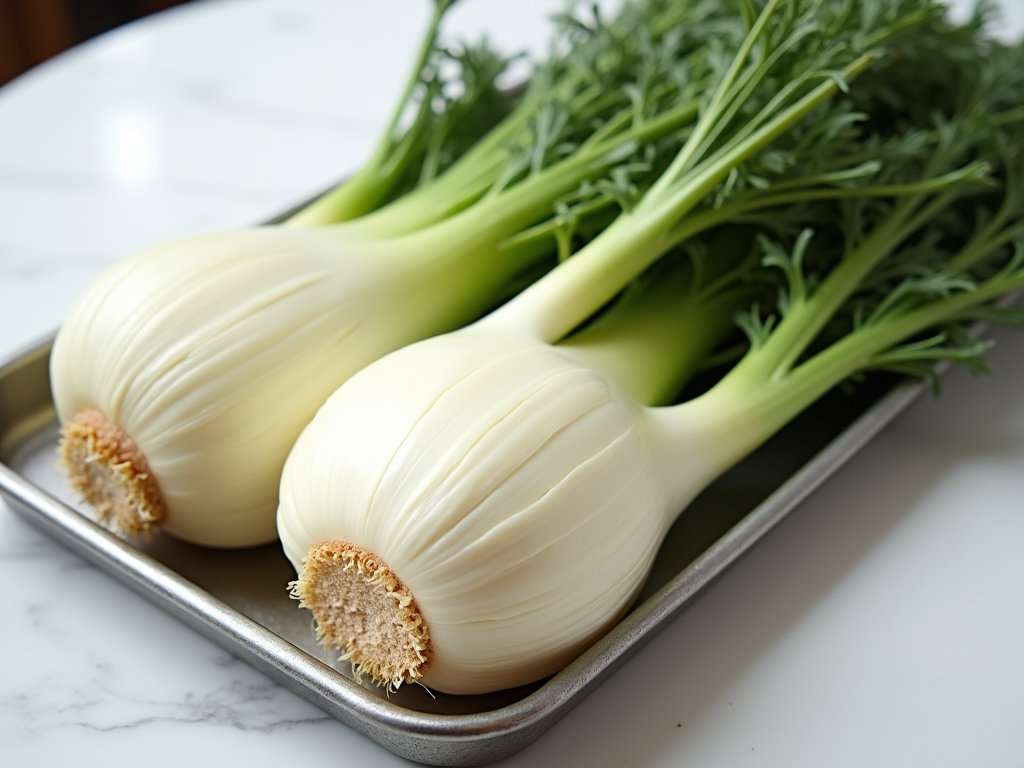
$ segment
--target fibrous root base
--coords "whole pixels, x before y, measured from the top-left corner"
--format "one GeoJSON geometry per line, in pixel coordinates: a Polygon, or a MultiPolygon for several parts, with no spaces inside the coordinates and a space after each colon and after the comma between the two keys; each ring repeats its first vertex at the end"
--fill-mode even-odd
{"type": "Polygon", "coordinates": [[[291,584],[292,596],[313,613],[320,638],[326,645],[345,649],[342,659],[351,661],[357,674],[365,673],[393,689],[403,683],[414,682],[424,674],[432,657],[431,644],[426,624],[410,591],[380,558],[359,546],[341,540],[329,540],[313,546],[307,554],[298,580],[291,584]]]}
{"type": "Polygon", "coordinates": [[[82,410],[64,426],[60,450],[62,462],[68,472],[71,484],[97,511],[102,522],[117,532],[130,536],[148,532],[166,517],[166,508],[158,485],[142,452],[129,435],[94,408],[82,410]]]}

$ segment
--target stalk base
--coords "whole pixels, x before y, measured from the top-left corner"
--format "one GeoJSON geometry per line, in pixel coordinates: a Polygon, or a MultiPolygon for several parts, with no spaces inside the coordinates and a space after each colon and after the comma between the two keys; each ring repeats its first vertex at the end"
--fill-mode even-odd
{"type": "Polygon", "coordinates": [[[60,450],[62,463],[68,472],[71,485],[96,509],[102,522],[116,532],[129,536],[148,532],[166,518],[166,507],[158,485],[142,452],[129,435],[94,408],[86,408],[64,426],[60,450]]]}
{"type": "Polygon", "coordinates": [[[341,540],[329,540],[311,547],[304,560],[304,565],[297,581],[292,583],[292,596],[300,600],[300,606],[311,610],[316,620],[318,636],[326,646],[344,648],[343,660],[351,661],[357,675],[366,674],[391,688],[416,681],[428,668],[433,654],[427,626],[410,591],[380,558],[359,546],[341,540]]]}

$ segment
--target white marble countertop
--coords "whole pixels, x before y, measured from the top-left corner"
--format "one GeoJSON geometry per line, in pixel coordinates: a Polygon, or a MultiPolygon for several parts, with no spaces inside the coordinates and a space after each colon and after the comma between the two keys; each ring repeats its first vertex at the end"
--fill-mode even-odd
{"type": "MultiPolygon", "coordinates": [[[[1020,766],[1024,757],[1024,354],[1024,336],[1000,332],[990,379],[952,373],[941,398],[920,401],[708,590],[705,596],[556,727],[506,765],[775,766],[1020,766]]],[[[426,17],[426,0],[217,0],[189,5],[116,31],[59,57],[0,90],[0,357],[56,328],[78,293],[105,266],[141,246],[173,235],[256,222],[314,193],[359,164],[384,119],[426,17]]],[[[30,528],[0,503],[0,762],[7,766],[270,765],[305,759],[336,765],[408,765],[280,687],[30,528]]],[[[466,0],[453,14],[452,27],[467,34],[487,30],[507,47],[541,46],[540,20],[559,0],[466,0]]],[[[1024,1],[1012,0],[1004,32],[1024,30],[1024,1]]]]}

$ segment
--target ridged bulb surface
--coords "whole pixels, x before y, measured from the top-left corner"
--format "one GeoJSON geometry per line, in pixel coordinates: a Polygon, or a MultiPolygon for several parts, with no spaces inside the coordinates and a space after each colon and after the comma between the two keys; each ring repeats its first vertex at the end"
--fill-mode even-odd
{"type": "Polygon", "coordinates": [[[561,669],[620,617],[642,584],[666,526],[666,503],[653,467],[645,410],[597,373],[575,362],[548,344],[469,328],[400,349],[357,374],[330,398],[298,440],[288,460],[282,482],[279,532],[287,554],[298,571],[311,547],[329,539],[354,543],[382,559],[410,590],[426,622],[434,655],[421,682],[443,692],[466,694],[507,688],[535,680],[561,669]]]}
{"type": "Polygon", "coordinates": [[[376,319],[394,314],[386,309],[402,305],[387,295],[394,278],[355,245],[346,249],[320,231],[300,229],[266,228],[192,237],[143,250],[106,271],[78,301],[59,334],[52,353],[51,378],[58,415],[65,422],[86,407],[98,409],[139,445],[156,477],[168,510],[165,529],[182,539],[211,546],[247,546],[274,540],[279,476],[291,444],[329,394],[352,373],[405,339],[376,319]]]}

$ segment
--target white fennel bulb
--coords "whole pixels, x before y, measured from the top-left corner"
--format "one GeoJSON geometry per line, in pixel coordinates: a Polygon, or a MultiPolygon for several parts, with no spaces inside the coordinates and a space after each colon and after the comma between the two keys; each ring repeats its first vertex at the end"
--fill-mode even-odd
{"type": "MultiPolygon", "coordinates": [[[[473,201],[509,158],[503,147],[489,163],[460,166],[381,210],[342,225],[267,227],[191,237],[147,249],[108,270],[77,302],[59,335],[53,353],[51,383],[65,435],[62,451],[73,485],[117,528],[132,534],[158,526],[193,543],[217,546],[247,546],[272,540],[280,469],[295,437],[328,395],[354,372],[396,348],[473,321],[507,294],[552,248],[547,242],[507,243],[512,236],[549,216],[555,201],[585,180],[615,165],[641,145],[630,131],[589,146],[505,188],[473,201]]],[[[649,131],[653,137],[677,124],[668,119],[649,131]]],[[[686,119],[687,107],[673,119],[686,119]]]]}
{"type": "MultiPolygon", "coordinates": [[[[280,469],[295,437],[326,397],[355,371],[402,345],[470,323],[535,274],[554,248],[549,236],[528,236],[533,227],[549,219],[559,199],[640,154],[647,144],[692,121],[696,105],[669,100],[654,119],[628,124],[616,120],[603,128],[588,109],[582,126],[563,122],[560,129],[595,133],[569,155],[537,142],[554,140],[543,118],[552,99],[572,99],[573,89],[559,89],[557,80],[538,91],[446,171],[382,209],[339,225],[302,227],[348,206],[351,186],[285,227],[267,227],[194,237],[146,249],[103,275],[80,299],[60,333],[53,354],[51,382],[65,434],[62,450],[72,483],[112,526],[133,535],[159,525],[190,542],[216,546],[247,546],[272,540],[280,469]],[[524,151],[532,148],[529,173],[521,165],[524,151]]],[[[572,69],[574,81],[587,70],[572,69]]]]}
{"type": "Polygon", "coordinates": [[[668,77],[689,61],[704,72],[707,53],[733,48],[743,24],[718,24],[717,9],[677,7],[678,35],[654,34],[666,17],[660,4],[626,3],[618,17],[587,28],[568,21],[559,25],[557,55],[541,67],[514,109],[469,149],[465,140],[519,98],[508,93],[495,100],[494,82],[505,63],[484,46],[456,56],[464,89],[447,87],[448,59],[434,44],[439,20],[451,2],[440,0],[399,108],[366,167],[345,184],[291,219],[288,226],[192,238],[146,250],[103,276],[79,302],[56,341],[51,382],[64,427],[63,457],[73,484],[113,527],[132,534],[159,526],[188,541],[218,546],[245,546],[273,539],[279,472],[292,441],[326,396],[356,370],[402,345],[470,323],[538,274],[556,247],[552,233],[564,230],[560,203],[584,193],[583,206],[595,217],[621,197],[617,189],[655,148],[677,145],[698,116],[701,97],[684,78],[668,77]],[[664,83],[638,105],[633,97],[636,79],[664,83]],[[419,175],[419,185],[379,210],[367,213],[419,175]],[[590,183],[608,174],[619,179],[617,187],[590,183]],[[632,45],[637,36],[659,40],[654,48],[632,45]]]}
{"type": "MultiPolygon", "coordinates": [[[[167,530],[187,540],[215,546],[260,544],[274,538],[273,510],[280,470],[291,442],[336,385],[385,350],[413,340],[426,319],[410,310],[430,277],[384,249],[342,241],[331,229],[267,228],[188,238],[141,251],[108,270],[73,308],[55,344],[51,362],[54,397],[60,420],[73,425],[77,414],[93,409],[119,428],[142,452],[146,466],[140,474],[159,477],[159,507],[143,514],[164,518],[167,530]]],[[[122,527],[130,531],[139,524],[126,514],[122,527]]]]}
{"type": "MultiPolygon", "coordinates": [[[[374,679],[392,686],[415,681],[447,693],[472,694],[521,685],[559,670],[628,609],[671,522],[710,482],[834,386],[865,368],[902,364],[906,360],[975,360],[988,346],[970,343],[962,351],[941,346],[942,336],[898,346],[930,329],[971,316],[976,307],[1024,286],[1024,268],[1007,254],[1003,230],[986,233],[984,248],[965,247],[963,260],[994,253],[1010,266],[960,292],[941,293],[924,302],[895,288],[891,313],[860,327],[804,360],[800,356],[876,265],[913,231],[892,226],[913,215],[913,209],[897,208],[873,230],[886,238],[867,238],[809,294],[797,291],[805,276],[793,273],[785,317],[753,342],[743,359],[709,391],[678,406],[642,406],[588,361],[585,348],[559,349],[530,329],[534,306],[519,297],[475,325],[398,350],[359,372],[329,398],[295,444],[282,477],[278,530],[287,555],[299,574],[292,593],[314,614],[321,637],[374,679]]],[[[1016,322],[1019,314],[987,309],[984,316],[1016,322]]],[[[797,264],[809,237],[804,233],[793,246],[797,264]]]]}
{"type": "MultiPolygon", "coordinates": [[[[883,330],[867,326],[805,362],[800,357],[871,268],[923,222],[927,194],[920,194],[848,255],[811,296],[800,270],[809,235],[801,236],[782,263],[791,278],[783,321],[746,320],[752,348],[731,373],[704,395],[675,407],[643,407],[575,347],[555,346],[678,241],[688,227],[686,217],[745,161],[756,156],[838,91],[837,70],[852,78],[873,60],[854,45],[836,46],[806,29],[833,27],[826,8],[816,3],[785,5],[769,0],[673,163],[639,200],[579,252],[489,316],[470,327],[396,351],[361,371],[331,396],[292,448],[282,479],[277,530],[298,575],[292,592],[313,614],[322,638],[374,679],[391,686],[416,681],[448,693],[477,693],[523,684],[558,670],[627,610],[671,521],[709,482],[839,381],[874,362],[874,355],[936,321],[925,312],[883,330]],[[747,66],[761,36],[788,36],[779,46],[801,62],[799,85],[786,86],[769,74],[783,59],[747,66]],[[756,116],[749,125],[736,125],[732,118],[748,98],[756,116]],[[801,15],[808,25],[789,26],[790,12],[801,15]]],[[[854,3],[833,28],[841,36],[856,35],[874,23],[888,25],[867,4],[854,3]]]]}
{"type": "MultiPolygon", "coordinates": [[[[473,693],[527,683],[562,667],[618,619],[641,584],[672,514],[651,449],[652,437],[641,407],[608,379],[555,347],[520,336],[488,333],[472,328],[419,343],[385,358],[354,377],[328,401],[294,447],[282,482],[279,531],[286,553],[299,571],[306,556],[330,560],[347,550],[356,569],[372,553],[414,597],[414,603],[394,607],[403,622],[416,627],[418,612],[429,632],[428,644],[415,633],[388,641],[397,657],[390,666],[372,654],[382,641],[378,634],[360,635],[348,656],[373,676],[393,683],[415,679],[444,692],[473,693]],[[339,440],[334,429],[341,424],[357,439],[339,440]]],[[[352,622],[367,621],[349,602],[348,609],[318,613],[320,631],[335,641],[352,635],[352,622]]],[[[340,585],[329,577],[310,583],[303,599],[313,605],[327,605],[340,585]]]]}

